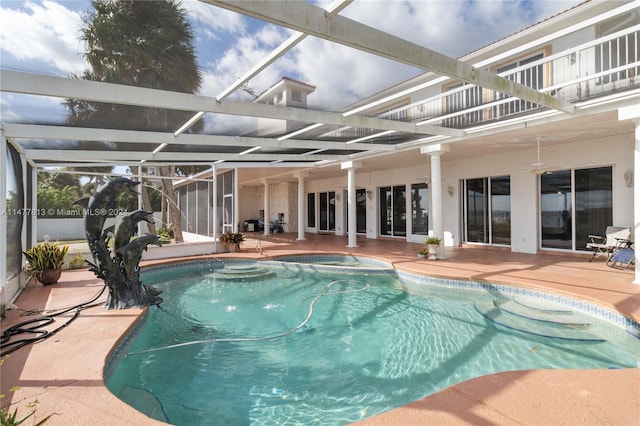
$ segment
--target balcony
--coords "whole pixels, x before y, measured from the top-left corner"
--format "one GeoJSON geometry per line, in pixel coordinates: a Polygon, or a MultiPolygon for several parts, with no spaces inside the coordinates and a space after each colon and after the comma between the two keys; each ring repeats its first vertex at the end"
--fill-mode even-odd
{"type": "MultiPolygon", "coordinates": [[[[629,90],[640,87],[640,24],[582,45],[548,56],[539,55],[531,57],[518,65],[496,70],[498,75],[566,101],[574,103],[629,90]]],[[[380,118],[461,129],[526,115],[543,110],[542,106],[475,85],[464,83],[449,85],[444,84],[444,91],[428,98],[379,114],[380,118]]],[[[331,135],[342,137],[361,137],[375,134],[369,129],[343,128],[331,135]]],[[[382,143],[381,139],[371,138],[371,142],[382,143]]],[[[381,137],[385,140],[389,140],[388,134],[381,137]]]]}

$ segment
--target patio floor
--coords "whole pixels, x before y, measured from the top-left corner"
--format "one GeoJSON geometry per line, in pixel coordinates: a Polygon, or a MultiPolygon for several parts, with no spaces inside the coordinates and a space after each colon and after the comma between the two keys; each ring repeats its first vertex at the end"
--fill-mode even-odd
{"type": "MultiPolygon", "coordinates": [[[[362,421],[361,425],[474,424],[500,425],[523,424],[640,425],[640,368],[611,370],[542,370],[507,372],[481,377],[455,385],[408,405],[362,421]]],[[[503,283],[546,290],[592,301],[614,309],[640,322],[640,285],[631,285],[634,275],[632,270],[618,270],[607,267],[603,258],[588,263],[588,256],[553,253],[535,255],[512,253],[507,250],[482,247],[447,248],[446,260],[431,261],[416,259],[416,253],[422,245],[393,240],[358,239],[358,248],[346,249],[347,237],[309,234],[307,241],[295,241],[296,234],[279,234],[267,236],[248,234],[241,253],[225,253],[216,256],[261,258],[300,253],[346,253],[366,255],[386,260],[399,269],[439,276],[503,283]]],[[[5,358],[0,370],[2,403],[24,415],[31,411],[27,405],[37,401],[35,417],[38,421],[50,415],[46,425],[147,425],[160,424],[121,402],[106,389],[103,382],[103,366],[113,347],[142,314],[142,309],[107,311],[100,304],[107,297],[103,294],[95,301],[97,305],[82,310],[75,320],[48,339],[22,348],[5,358]],[[14,386],[21,388],[14,392],[9,391],[14,386]]],[[[91,299],[100,293],[104,283],[87,270],[64,271],[60,283],[49,286],[30,283],[15,303],[19,309],[9,311],[2,323],[3,330],[14,324],[38,317],[25,315],[25,311],[36,310],[41,311],[73,306],[91,299]]],[[[73,316],[73,311],[55,318],[57,323],[49,327],[58,327],[73,316]]]]}

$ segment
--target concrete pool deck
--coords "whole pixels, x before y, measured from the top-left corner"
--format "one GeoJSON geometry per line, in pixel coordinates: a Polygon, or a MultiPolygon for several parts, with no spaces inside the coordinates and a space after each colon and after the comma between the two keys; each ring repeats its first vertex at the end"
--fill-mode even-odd
{"type": "MultiPolygon", "coordinates": [[[[612,370],[537,370],[500,373],[462,382],[408,405],[364,420],[358,425],[503,425],[520,424],[561,425],[640,425],[640,368],[612,370]]],[[[220,254],[215,256],[268,259],[282,255],[332,253],[370,256],[390,262],[398,269],[430,275],[510,284],[584,299],[613,309],[636,321],[640,321],[640,285],[632,285],[633,271],[608,268],[602,258],[588,263],[588,255],[570,255],[555,253],[532,255],[485,247],[447,248],[447,259],[435,261],[416,259],[416,253],[422,245],[393,240],[376,240],[358,239],[358,248],[346,249],[347,238],[328,235],[307,235],[307,241],[296,241],[294,234],[256,235],[262,245],[262,254],[257,250],[254,238],[250,232],[241,252],[220,254]]],[[[97,305],[82,310],[74,321],[46,340],[26,346],[3,358],[4,363],[0,368],[0,380],[3,408],[11,401],[10,412],[18,408],[19,418],[31,412],[28,405],[36,401],[36,421],[50,416],[46,425],[147,425],[162,424],[143,415],[119,400],[108,391],[103,382],[103,370],[106,359],[121,337],[133,326],[144,310],[140,309],[109,311],[100,306],[106,295],[102,294],[96,301],[97,305]],[[15,386],[20,388],[14,392],[9,389],[15,386]]],[[[38,316],[22,315],[31,310],[41,311],[73,306],[97,296],[104,285],[90,271],[84,269],[64,272],[59,284],[45,287],[31,282],[16,301],[18,309],[9,311],[2,323],[2,329],[38,316]]],[[[59,327],[72,317],[73,311],[59,316],[49,329],[59,327]]],[[[162,262],[144,262],[148,265],[162,262]]]]}

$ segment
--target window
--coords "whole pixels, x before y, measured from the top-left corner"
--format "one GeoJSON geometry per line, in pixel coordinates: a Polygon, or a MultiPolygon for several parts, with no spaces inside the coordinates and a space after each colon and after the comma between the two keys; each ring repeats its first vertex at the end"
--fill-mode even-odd
{"type": "Polygon", "coordinates": [[[236,226],[234,224],[234,206],[233,191],[234,171],[232,170],[218,175],[216,180],[218,187],[218,220],[223,222],[222,223],[221,233],[233,232],[237,232],[236,226]]]}
{"type": "Polygon", "coordinates": [[[367,229],[366,218],[366,200],[367,198],[365,189],[357,189],[356,192],[356,233],[366,233],[367,229]]]}
{"type": "Polygon", "coordinates": [[[299,90],[292,90],[291,95],[292,100],[295,101],[301,102],[302,100],[302,92],[299,90]]]}
{"type": "Polygon", "coordinates": [[[564,170],[542,175],[540,179],[541,233],[541,247],[546,248],[573,250],[586,250],[586,244],[589,240],[587,235],[594,234],[601,235],[607,225],[612,225],[613,215],[612,204],[612,166],[605,167],[571,170],[564,170]]]}
{"type": "MultiPolygon", "coordinates": [[[[544,70],[543,63],[539,65],[522,69],[521,70],[503,75],[506,79],[514,81],[528,87],[536,89],[540,89],[544,87],[544,70]]],[[[521,100],[515,100],[510,102],[501,104],[495,107],[493,113],[495,118],[498,118],[527,111],[538,108],[539,106],[529,101],[521,100]]],[[[522,60],[511,63],[501,67],[496,70],[499,75],[508,71],[542,59],[545,56],[541,53],[522,60]]],[[[496,93],[496,100],[506,99],[508,96],[502,93],[496,93]]]]}
{"type": "Polygon", "coordinates": [[[465,241],[471,242],[491,244],[510,245],[511,241],[510,198],[510,176],[500,176],[498,177],[468,179],[464,181],[464,192],[465,196],[464,203],[464,219],[465,241]]]}
{"type": "Polygon", "coordinates": [[[428,203],[428,188],[427,184],[424,183],[420,184],[412,184],[411,189],[412,215],[412,234],[417,235],[428,235],[428,216],[429,212],[428,203]]]}
{"type": "Polygon", "coordinates": [[[395,236],[406,236],[406,190],[405,186],[395,186],[391,187],[383,187],[379,188],[379,196],[380,208],[379,212],[380,218],[380,235],[395,236]]]}
{"type": "Polygon", "coordinates": [[[335,231],[335,192],[327,192],[319,193],[319,231],[335,231]]]}
{"type": "Polygon", "coordinates": [[[315,228],[316,224],[316,220],[315,193],[307,193],[307,227],[315,228]]]}

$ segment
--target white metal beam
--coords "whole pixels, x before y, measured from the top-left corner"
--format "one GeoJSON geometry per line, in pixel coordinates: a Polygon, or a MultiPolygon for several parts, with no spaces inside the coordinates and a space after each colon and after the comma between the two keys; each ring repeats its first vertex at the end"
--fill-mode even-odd
{"type": "Polygon", "coordinates": [[[315,123],[319,122],[332,125],[388,130],[395,130],[399,132],[425,134],[440,134],[450,136],[461,136],[465,133],[461,130],[437,126],[418,126],[414,123],[360,116],[345,117],[340,113],[229,100],[218,103],[215,98],[197,95],[109,83],[28,73],[4,69],[0,69],[0,91],[63,98],[69,98],[90,101],[189,111],[203,111],[213,113],[277,119],[315,123]]]}
{"type": "MultiPolygon", "coordinates": [[[[243,162],[258,161],[299,161],[301,157],[297,154],[247,154],[239,158],[237,154],[224,154],[180,152],[162,152],[155,154],[143,151],[103,151],[99,154],[102,161],[128,161],[134,163],[141,160],[154,161],[174,162],[178,158],[183,161],[206,161],[210,162],[219,160],[230,161],[237,161],[241,158],[243,162]]],[[[66,161],[72,158],[81,161],[90,161],[97,156],[95,151],[81,150],[71,150],[27,149],[25,152],[26,157],[35,161],[66,161]]],[[[310,155],[303,158],[310,161],[335,160],[346,160],[348,157],[344,155],[310,155]]],[[[286,167],[288,164],[281,164],[280,167],[286,167]]]]}
{"type": "Polygon", "coordinates": [[[392,145],[353,143],[329,141],[288,139],[282,141],[275,138],[265,138],[234,136],[190,134],[184,134],[174,138],[172,133],[88,128],[7,123],[4,132],[6,137],[17,139],[65,140],[84,141],[104,141],[126,143],[159,144],[159,143],[189,145],[251,147],[259,145],[265,148],[293,148],[314,149],[318,148],[338,150],[361,150],[392,151],[396,148],[392,145]]]}
{"type": "Polygon", "coordinates": [[[499,76],[494,73],[470,65],[432,50],[339,15],[328,18],[323,9],[306,2],[294,1],[200,0],[211,4],[249,16],[363,51],[459,80],[487,88],[554,109],[570,113],[575,112],[572,104],[499,76]]]}

